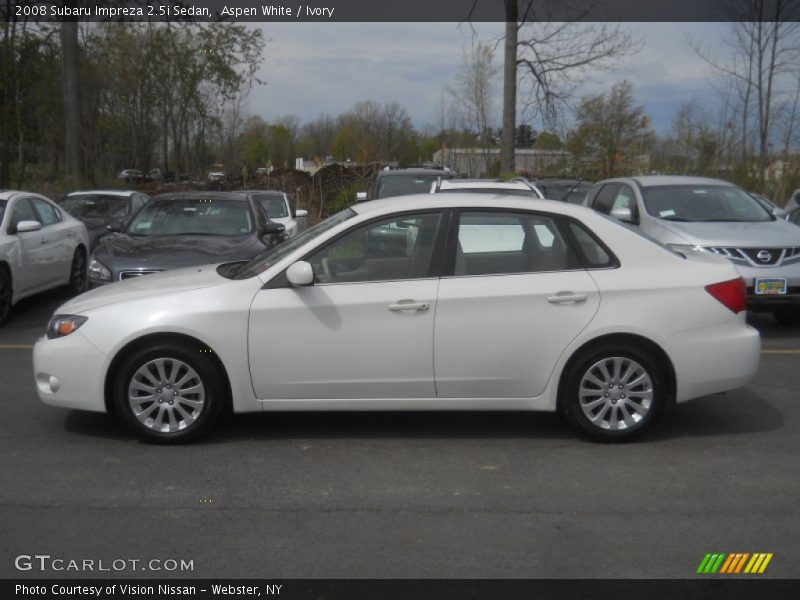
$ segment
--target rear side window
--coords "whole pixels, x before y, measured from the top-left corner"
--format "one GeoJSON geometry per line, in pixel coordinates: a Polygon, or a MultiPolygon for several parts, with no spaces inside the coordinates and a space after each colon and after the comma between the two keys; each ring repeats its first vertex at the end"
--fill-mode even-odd
{"type": "Polygon", "coordinates": [[[457,246],[453,272],[454,276],[489,275],[559,271],[580,268],[579,261],[562,235],[554,219],[546,216],[527,213],[499,212],[462,212],[459,218],[457,246]]]}
{"type": "Polygon", "coordinates": [[[601,268],[614,266],[615,262],[613,258],[600,243],[595,236],[584,227],[575,222],[570,222],[568,226],[578,245],[588,268],[601,268]]]}

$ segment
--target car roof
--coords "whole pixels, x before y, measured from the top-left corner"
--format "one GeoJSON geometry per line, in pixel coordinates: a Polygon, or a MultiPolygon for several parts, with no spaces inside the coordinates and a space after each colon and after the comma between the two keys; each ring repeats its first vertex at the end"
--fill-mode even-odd
{"type": "Polygon", "coordinates": [[[482,188],[493,189],[514,189],[532,191],[531,186],[520,181],[477,180],[466,180],[452,179],[450,180],[443,180],[440,185],[440,189],[444,189],[448,188],[453,189],[463,188],[478,189],[482,188]]]}
{"type": "Polygon", "coordinates": [[[358,214],[390,212],[401,210],[405,211],[422,210],[440,208],[487,208],[519,210],[528,211],[537,209],[557,214],[569,216],[584,216],[596,214],[593,210],[574,204],[570,204],[559,201],[515,196],[504,194],[451,193],[445,194],[436,194],[424,193],[379,199],[357,204],[349,207],[358,214]]]}
{"type": "Polygon", "coordinates": [[[440,169],[416,168],[409,168],[405,169],[380,170],[377,177],[399,176],[404,175],[445,175],[449,176],[453,173],[440,169]]]}
{"type": "Polygon", "coordinates": [[[649,187],[679,185],[710,185],[735,186],[730,182],[719,179],[691,176],[669,175],[650,175],[648,176],[637,176],[629,178],[635,181],[642,187],[649,187]]]}
{"type": "Polygon", "coordinates": [[[22,190],[0,190],[0,200],[9,200],[18,195],[23,194],[27,196],[36,196],[41,198],[50,199],[45,196],[39,193],[34,192],[30,192],[22,190]]]}
{"type": "Polygon", "coordinates": [[[224,200],[247,201],[249,192],[220,192],[212,191],[208,192],[200,191],[186,191],[184,192],[171,192],[158,195],[152,198],[152,201],[159,200],[174,200],[207,199],[224,200]]]}
{"type": "Polygon", "coordinates": [[[277,190],[248,190],[248,193],[255,194],[268,194],[283,197],[287,194],[283,191],[277,190]]]}
{"type": "Polygon", "coordinates": [[[78,191],[70,192],[67,197],[75,195],[109,195],[128,196],[137,193],[142,193],[132,190],[84,190],[78,191]]]}

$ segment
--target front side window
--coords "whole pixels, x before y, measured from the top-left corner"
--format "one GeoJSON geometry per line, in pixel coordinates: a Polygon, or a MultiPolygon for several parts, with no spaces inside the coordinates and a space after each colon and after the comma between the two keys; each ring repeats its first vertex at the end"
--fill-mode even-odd
{"type": "Polygon", "coordinates": [[[610,213],[616,199],[620,184],[616,183],[606,184],[599,192],[592,203],[592,208],[602,213],[606,214],[610,213]]]}
{"type": "Polygon", "coordinates": [[[454,271],[455,276],[505,274],[556,271],[580,268],[579,261],[562,235],[554,219],[545,216],[523,213],[495,212],[462,212],[459,219],[457,244],[454,271]]]}
{"type": "Polygon", "coordinates": [[[396,216],[371,223],[346,234],[312,255],[307,259],[312,265],[316,281],[321,284],[334,283],[379,281],[423,278],[431,276],[435,245],[441,220],[441,212],[396,216]]]}
{"type": "Polygon", "coordinates": [[[270,219],[285,218],[289,216],[288,206],[283,194],[264,194],[255,196],[256,201],[263,207],[270,219]]]}
{"type": "Polygon", "coordinates": [[[774,220],[773,216],[746,192],[734,186],[712,185],[672,185],[643,188],[643,197],[645,208],[650,215],[664,220],[694,222],[761,222],[774,220]]]}
{"type": "Polygon", "coordinates": [[[0,200],[0,223],[2,223],[5,212],[7,201],[5,200],[0,200]]]}
{"type": "Polygon", "coordinates": [[[39,217],[35,212],[32,206],[27,198],[25,198],[15,201],[11,216],[11,226],[14,227],[23,221],[39,221],[39,217]]]}
{"type": "Polygon", "coordinates": [[[251,234],[254,230],[253,218],[248,202],[199,197],[193,198],[154,200],[143,207],[136,215],[127,228],[127,233],[138,236],[193,235],[222,236],[242,236],[251,234]]]}
{"type": "Polygon", "coordinates": [[[33,198],[31,199],[40,218],[42,225],[46,226],[54,224],[60,221],[60,218],[57,212],[57,209],[49,203],[39,198],[33,198]]]}

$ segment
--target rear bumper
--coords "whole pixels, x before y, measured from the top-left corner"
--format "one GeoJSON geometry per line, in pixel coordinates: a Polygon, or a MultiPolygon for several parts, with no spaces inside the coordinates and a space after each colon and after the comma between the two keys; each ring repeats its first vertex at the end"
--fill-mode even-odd
{"type": "Polygon", "coordinates": [[[706,395],[728,391],[745,386],[755,375],[759,366],[761,346],[759,332],[745,323],[745,313],[740,313],[735,320],[723,325],[680,332],[674,335],[667,341],[666,350],[673,362],[677,380],[676,401],[682,402],[706,395]]]}

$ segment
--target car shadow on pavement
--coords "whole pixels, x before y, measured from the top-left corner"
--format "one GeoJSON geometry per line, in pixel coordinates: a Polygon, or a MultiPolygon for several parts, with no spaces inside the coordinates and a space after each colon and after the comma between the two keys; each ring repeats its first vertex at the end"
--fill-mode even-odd
{"type": "MultiPolygon", "coordinates": [[[[492,412],[419,412],[285,412],[227,415],[201,443],[225,443],[265,439],[516,439],[569,440],[578,437],[560,416],[552,413],[492,412]]],[[[663,414],[660,422],[637,443],[658,443],[678,438],[726,436],[767,432],[782,428],[784,424],[783,416],[775,407],[752,392],[745,390],[725,395],[710,396],[672,407],[663,414]]],[[[67,432],[90,437],[125,440],[135,440],[134,436],[114,416],[70,410],[63,426],[67,432]]]]}
{"type": "Polygon", "coordinates": [[[641,441],[645,443],[687,437],[708,437],[760,433],[781,429],[784,425],[783,415],[775,406],[747,388],[727,393],[708,396],[672,406],[663,414],[660,422],[641,441]]]}

